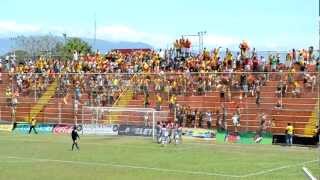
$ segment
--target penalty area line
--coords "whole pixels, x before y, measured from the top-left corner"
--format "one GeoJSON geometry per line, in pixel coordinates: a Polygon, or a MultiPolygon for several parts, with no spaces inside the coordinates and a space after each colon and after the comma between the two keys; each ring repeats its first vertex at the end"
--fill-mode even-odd
{"type": "Polygon", "coordinates": [[[152,171],[165,172],[180,174],[198,175],[203,176],[216,176],[234,178],[239,178],[244,177],[241,175],[232,175],[219,173],[215,173],[199,171],[176,170],[170,169],[161,168],[153,167],[142,166],[128,165],[111,163],[95,162],[82,161],[62,160],[56,159],[36,158],[32,158],[13,156],[7,156],[6,158],[10,159],[29,160],[35,162],[51,162],[69,164],[98,166],[104,166],[120,168],[139,169],[152,171]]]}
{"type": "Polygon", "coordinates": [[[312,163],[319,162],[319,160],[309,160],[311,161],[307,161],[300,163],[294,164],[281,166],[276,168],[268,169],[252,173],[251,173],[241,176],[245,178],[248,177],[260,175],[269,174],[269,173],[281,170],[290,168],[299,166],[312,163]]]}
{"type": "Polygon", "coordinates": [[[132,165],[118,164],[113,163],[95,162],[82,161],[62,160],[57,159],[37,158],[33,158],[14,156],[0,156],[0,158],[4,158],[18,160],[22,160],[25,162],[29,161],[30,162],[51,162],[55,163],[72,164],[78,165],[97,166],[113,167],[118,168],[138,169],[145,170],[162,172],[166,172],[178,174],[187,174],[191,175],[210,176],[228,177],[231,178],[246,178],[254,176],[269,174],[269,173],[277,171],[294,167],[317,162],[320,160],[315,160],[307,161],[300,163],[282,166],[276,168],[268,169],[256,172],[243,175],[233,175],[220,173],[216,173],[200,171],[175,170],[171,169],[159,168],[155,167],[139,166],[132,165]]]}

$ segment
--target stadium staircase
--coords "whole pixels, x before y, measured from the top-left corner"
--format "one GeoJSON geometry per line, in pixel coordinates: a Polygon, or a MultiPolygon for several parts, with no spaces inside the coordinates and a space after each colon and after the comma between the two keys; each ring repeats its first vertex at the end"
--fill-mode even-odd
{"type": "Polygon", "coordinates": [[[35,117],[39,116],[38,115],[50,101],[53,96],[54,96],[57,88],[58,82],[58,81],[56,78],[48,87],[47,89],[41,97],[33,107],[32,107],[28,116],[25,116],[24,120],[27,121],[31,121],[31,118],[35,117]]]}
{"type": "Polygon", "coordinates": [[[320,107],[319,106],[319,102],[318,102],[313,112],[312,113],[311,117],[310,117],[308,122],[305,127],[304,132],[305,135],[308,136],[312,137],[314,134],[314,128],[316,127],[318,119],[319,119],[319,111],[320,107]]]}
{"type": "MultiPolygon", "coordinates": [[[[133,97],[133,91],[129,88],[127,88],[123,90],[123,91],[115,102],[112,107],[117,108],[123,107],[127,107],[127,106],[129,102],[133,97]]],[[[104,117],[104,123],[114,124],[115,123],[122,123],[120,122],[122,118],[126,112],[111,112],[108,114],[109,115],[104,117]]],[[[124,121],[123,119],[122,121],[124,121]]]]}
{"type": "MultiPolygon", "coordinates": [[[[114,103],[112,107],[119,108],[123,107],[127,107],[129,103],[133,98],[133,96],[134,94],[132,89],[130,87],[132,86],[130,86],[136,75],[135,75],[131,77],[128,84],[123,88],[122,92],[118,98],[114,103]]],[[[107,123],[113,124],[114,123],[122,123],[127,122],[129,116],[128,112],[112,112],[106,116],[104,122],[107,123]]],[[[130,113],[131,117],[134,113],[130,113]]]]}

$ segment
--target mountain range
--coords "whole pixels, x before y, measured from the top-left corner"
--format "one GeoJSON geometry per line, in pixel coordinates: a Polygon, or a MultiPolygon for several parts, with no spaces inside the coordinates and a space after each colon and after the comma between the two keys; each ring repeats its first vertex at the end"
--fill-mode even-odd
{"type": "MultiPolygon", "coordinates": [[[[93,39],[89,39],[83,38],[83,40],[87,41],[91,46],[92,44],[93,50],[98,49],[102,52],[104,52],[108,51],[112,49],[124,49],[143,48],[148,48],[152,49],[153,47],[147,43],[139,42],[120,41],[118,42],[97,39],[94,44],[94,40],[93,39]]],[[[11,51],[13,44],[10,38],[0,38],[0,55],[2,55],[10,51],[11,51]]]]}

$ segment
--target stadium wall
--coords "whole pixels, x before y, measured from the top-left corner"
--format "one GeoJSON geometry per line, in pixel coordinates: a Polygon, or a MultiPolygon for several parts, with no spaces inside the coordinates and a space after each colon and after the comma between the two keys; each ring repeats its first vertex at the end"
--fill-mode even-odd
{"type": "MultiPolygon", "coordinates": [[[[293,144],[308,145],[312,145],[310,146],[316,145],[319,141],[317,137],[305,137],[297,136],[293,136],[293,144]]],[[[286,139],[285,135],[274,135],[272,139],[273,144],[284,144],[286,143],[286,139]]]]}

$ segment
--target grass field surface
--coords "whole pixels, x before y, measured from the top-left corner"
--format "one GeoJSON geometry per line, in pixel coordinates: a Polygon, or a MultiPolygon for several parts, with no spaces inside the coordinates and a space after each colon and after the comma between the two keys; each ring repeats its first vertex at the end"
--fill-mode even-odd
{"type": "Polygon", "coordinates": [[[213,142],[198,142],[190,140],[184,140],[183,144],[164,147],[152,142],[152,139],[140,137],[108,136],[82,136],[80,140],[80,151],[71,151],[71,138],[67,135],[27,135],[6,133],[0,132],[0,180],[41,180],[48,179],[59,180],[63,179],[70,180],[164,180],[201,180],[226,179],[306,179],[301,167],[306,166],[312,172],[314,176],[320,177],[319,154],[319,149],[302,147],[287,147],[268,145],[250,145],[216,144],[213,142]]]}

